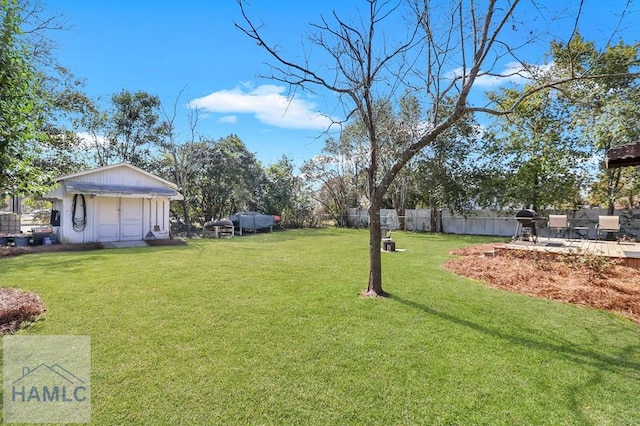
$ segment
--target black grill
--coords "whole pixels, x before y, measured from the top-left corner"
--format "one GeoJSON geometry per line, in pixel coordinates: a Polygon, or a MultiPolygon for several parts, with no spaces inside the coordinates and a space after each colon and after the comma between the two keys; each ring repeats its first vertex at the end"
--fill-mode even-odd
{"type": "Polygon", "coordinates": [[[535,244],[537,241],[536,222],[541,220],[537,214],[536,210],[528,209],[523,209],[516,213],[516,219],[518,222],[515,239],[516,238],[522,241],[533,241],[535,244]]]}
{"type": "Polygon", "coordinates": [[[525,225],[529,225],[539,219],[536,211],[531,209],[522,209],[524,210],[520,210],[516,215],[516,218],[520,224],[525,225]]]}

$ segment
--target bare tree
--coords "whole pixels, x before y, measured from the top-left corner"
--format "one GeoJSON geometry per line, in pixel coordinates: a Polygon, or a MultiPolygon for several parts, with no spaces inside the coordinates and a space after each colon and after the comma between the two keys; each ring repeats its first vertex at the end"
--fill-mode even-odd
{"type": "Polygon", "coordinates": [[[163,151],[171,158],[171,174],[183,197],[180,203],[182,211],[184,223],[186,228],[186,237],[191,238],[191,222],[189,201],[192,195],[191,186],[192,177],[195,175],[197,170],[201,168],[202,164],[194,158],[194,145],[196,142],[196,129],[198,121],[198,109],[191,110],[188,117],[189,123],[189,134],[185,141],[178,141],[178,135],[175,128],[175,122],[177,114],[178,103],[185,89],[184,87],[180,91],[173,104],[170,112],[167,112],[163,106],[161,109],[163,120],[162,125],[164,138],[161,138],[158,144],[163,151]]]}
{"type": "Polygon", "coordinates": [[[320,186],[314,198],[322,207],[322,212],[329,214],[339,227],[349,227],[354,225],[349,215],[349,208],[359,206],[360,195],[359,191],[362,172],[367,155],[360,155],[361,147],[358,126],[347,125],[338,141],[332,138],[327,139],[321,155],[317,155],[303,164],[301,171],[307,181],[319,183],[320,186]]]}
{"type": "MultiPolygon", "coordinates": [[[[538,23],[549,25],[544,11],[534,3],[517,0],[490,0],[479,2],[461,0],[443,1],[415,0],[363,0],[366,10],[353,19],[344,19],[334,11],[329,19],[321,16],[319,24],[310,24],[314,32],[308,39],[313,49],[307,50],[321,56],[293,59],[277,44],[266,39],[265,28],[249,17],[244,0],[237,0],[244,21],[235,26],[269,54],[272,60],[270,78],[297,88],[327,90],[337,95],[345,110],[346,119],[360,120],[369,140],[368,167],[367,171],[370,227],[369,248],[370,269],[367,289],[362,294],[369,296],[388,296],[382,287],[380,209],[384,197],[399,172],[419,152],[465,117],[476,112],[506,116],[520,101],[503,108],[499,105],[471,106],[468,97],[480,78],[511,79],[524,76],[531,81],[530,89],[522,94],[521,100],[546,87],[559,87],[564,83],[578,79],[600,77],[590,72],[537,80],[536,68],[519,57],[520,49],[542,33],[531,27],[536,21],[530,14],[538,12],[538,23]],[[420,93],[426,116],[416,137],[393,148],[394,156],[388,167],[382,170],[381,151],[385,140],[377,120],[378,108],[388,102],[395,109],[406,93],[420,93]],[[496,71],[507,61],[520,64],[507,73],[496,71]],[[398,24],[401,18],[405,18],[406,33],[399,39],[398,24]],[[527,19],[519,20],[515,10],[520,10],[527,19]],[[393,31],[384,32],[391,24],[393,31]]],[[[582,5],[580,1],[575,14],[577,23],[567,36],[576,31],[582,5]]]]}

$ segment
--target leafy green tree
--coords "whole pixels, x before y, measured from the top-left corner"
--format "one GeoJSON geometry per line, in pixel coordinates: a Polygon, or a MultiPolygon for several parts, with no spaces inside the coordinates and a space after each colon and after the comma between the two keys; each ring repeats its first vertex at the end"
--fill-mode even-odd
{"type": "Polygon", "coordinates": [[[640,209],[640,167],[637,166],[632,168],[627,168],[623,170],[625,184],[622,186],[621,195],[618,200],[622,207],[628,209],[640,209]]]}
{"type": "Polygon", "coordinates": [[[58,175],[70,174],[90,167],[93,162],[88,143],[76,130],[82,127],[82,122],[97,113],[95,103],[84,93],[84,81],[76,78],[65,68],[61,66],[55,66],[56,72],[48,75],[43,82],[50,99],[46,113],[47,119],[42,129],[46,136],[40,143],[40,152],[35,164],[42,168],[58,175]]]}
{"type": "Polygon", "coordinates": [[[75,105],[80,114],[72,120],[75,128],[84,130],[82,137],[75,130],[72,135],[65,134],[68,141],[79,140],[81,145],[85,152],[86,161],[99,166],[103,166],[123,162],[127,162],[147,170],[152,164],[151,153],[153,148],[157,147],[168,137],[166,133],[168,129],[164,122],[160,120],[161,103],[158,97],[143,91],[131,92],[127,90],[123,90],[111,96],[109,105],[106,110],[102,110],[100,98],[94,101],[73,92],[68,94],[71,105],[75,105]]]}
{"type": "Polygon", "coordinates": [[[469,159],[470,154],[474,152],[469,146],[469,140],[462,137],[440,137],[415,161],[413,179],[413,185],[414,189],[412,199],[417,206],[423,206],[429,208],[431,212],[431,232],[445,232],[442,221],[442,214],[445,209],[463,214],[471,209],[476,187],[475,184],[477,172],[469,159]]]}
{"type": "Polygon", "coordinates": [[[316,213],[316,204],[313,198],[313,190],[302,179],[298,179],[299,189],[295,191],[293,199],[293,206],[292,213],[286,216],[285,226],[293,228],[310,227],[314,227],[319,225],[318,219],[316,213]]]}
{"type": "Polygon", "coordinates": [[[281,219],[281,225],[285,227],[299,227],[309,223],[310,214],[313,210],[311,200],[311,196],[303,179],[294,173],[294,166],[291,160],[284,155],[280,160],[275,163],[270,165],[264,170],[265,176],[262,191],[263,197],[262,208],[265,213],[280,215],[281,219]]]}
{"type": "MultiPolygon", "coordinates": [[[[586,169],[589,155],[588,144],[580,139],[571,130],[573,126],[572,111],[566,108],[550,89],[537,92],[518,104],[509,116],[501,117],[496,121],[495,137],[489,146],[486,154],[494,165],[502,166],[503,178],[499,183],[501,190],[495,193],[502,205],[537,209],[558,208],[574,208],[582,203],[581,190],[585,187],[586,169]]],[[[529,87],[522,89],[505,89],[490,95],[491,100],[509,109],[529,87]]]]}
{"type": "MultiPolygon", "coordinates": [[[[479,161],[481,140],[484,133],[479,124],[474,121],[474,116],[467,116],[460,120],[450,129],[439,136],[408,163],[412,172],[410,176],[410,199],[414,205],[429,208],[431,212],[431,232],[443,231],[442,213],[446,208],[450,211],[463,214],[472,208],[478,182],[477,176],[481,175],[483,163],[479,161]]],[[[421,123],[414,123],[414,127],[419,130],[421,123]]],[[[442,108],[452,108],[443,102],[442,108]]],[[[402,170],[399,176],[406,170],[402,170]]]]}
{"type": "Polygon", "coordinates": [[[577,34],[568,43],[556,42],[552,45],[552,55],[554,62],[554,73],[561,76],[601,76],[582,80],[577,84],[564,84],[562,92],[566,106],[574,115],[579,137],[591,144],[591,152],[598,160],[598,171],[595,179],[596,185],[592,188],[590,200],[607,206],[609,214],[613,213],[618,198],[625,183],[622,169],[605,169],[604,160],[607,149],[640,140],[640,127],[637,120],[640,115],[640,80],[636,72],[640,64],[640,43],[627,44],[622,41],[608,45],[601,51],[597,50],[594,42],[585,41],[577,34]],[[605,182],[605,192],[600,191],[605,182]]]}
{"type": "MultiPolygon", "coordinates": [[[[603,97],[603,104],[593,109],[581,109],[580,115],[585,119],[585,124],[581,131],[583,136],[594,143],[593,150],[598,162],[598,171],[595,177],[595,182],[606,182],[606,190],[602,197],[591,196],[591,200],[607,207],[609,215],[613,214],[615,207],[624,193],[623,189],[627,183],[627,178],[631,175],[623,168],[606,169],[604,162],[604,157],[608,149],[629,143],[640,141],[640,128],[636,117],[640,117],[640,89],[637,84],[632,87],[615,89],[616,96],[607,95],[603,97]]],[[[597,192],[596,187],[592,187],[591,192],[597,192]]]]}
{"type": "Polygon", "coordinates": [[[167,148],[162,148],[158,155],[152,157],[150,161],[149,170],[162,177],[177,184],[178,190],[185,198],[170,205],[172,215],[180,220],[175,231],[184,232],[189,239],[192,235],[193,218],[200,216],[199,203],[200,190],[197,183],[201,181],[201,173],[204,169],[203,158],[203,144],[198,142],[186,142],[167,148]]]}
{"type": "Polygon", "coordinates": [[[613,193],[616,206],[623,209],[635,209],[640,208],[640,167],[625,167],[611,171],[615,173],[599,173],[599,179],[592,182],[587,199],[589,204],[594,205],[609,205],[610,197],[613,193]],[[609,176],[619,179],[612,184],[609,180],[609,176]],[[615,192],[611,191],[615,187],[615,192]]]}
{"type": "Polygon", "coordinates": [[[125,89],[111,97],[112,108],[107,114],[106,118],[104,135],[108,144],[106,146],[108,150],[103,150],[102,160],[108,164],[114,162],[128,162],[139,167],[144,168],[148,166],[151,148],[158,144],[166,130],[160,120],[160,111],[161,103],[158,97],[143,91],[130,92],[125,89]]]}
{"type": "Polygon", "coordinates": [[[202,167],[195,176],[192,188],[195,196],[191,199],[196,203],[196,208],[202,220],[207,221],[226,217],[239,211],[260,209],[261,189],[264,179],[264,171],[253,153],[249,152],[245,145],[237,135],[231,135],[216,141],[200,141],[195,146],[198,162],[202,167]]]}
{"type": "Polygon", "coordinates": [[[5,193],[24,195],[45,191],[52,176],[74,172],[86,166],[86,157],[82,148],[82,141],[73,130],[76,117],[83,115],[92,105],[83,92],[83,82],[77,79],[63,66],[58,63],[54,54],[55,46],[46,33],[50,31],[64,29],[57,22],[57,16],[43,18],[45,11],[38,1],[22,0],[0,0],[1,39],[0,46],[0,186],[5,193]]]}
{"type": "Polygon", "coordinates": [[[38,142],[45,136],[41,129],[46,108],[46,99],[42,97],[42,76],[37,69],[32,48],[21,27],[25,22],[27,11],[19,0],[0,0],[0,193],[16,196],[43,191],[49,176],[41,169],[33,165],[37,156],[38,142]]]}

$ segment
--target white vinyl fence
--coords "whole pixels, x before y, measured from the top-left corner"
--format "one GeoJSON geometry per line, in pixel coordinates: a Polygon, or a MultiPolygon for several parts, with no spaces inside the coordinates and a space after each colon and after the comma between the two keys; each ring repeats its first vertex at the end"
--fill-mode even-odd
{"type": "MultiPolygon", "coordinates": [[[[474,210],[465,215],[459,215],[446,211],[442,213],[442,232],[454,234],[480,235],[510,237],[516,233],[518,221],[514,218],[518,210],[508,211],[474,210]]],[[[598,222],[598,216],[607,214],[605,209],[582,209],[580,210],[542,212],[538,215],[543,219],[539,224],[538,236],[547,236],[547,219],[549,214],[567,214],[572,229],[577,226],[590,228],[584,237],[595,238],[595,226],[598,222]]],[[[432,231],[431,209],[407,209],[405,212],[403,230],[428,232],[432,231]]],[[[637,236],[640,232],[640,210],[631,210],[617,211],[613,214],[620,216],[621,230],[627,235],[637,236]]],[[[396,230],[401,229],[401,221],[394,209],[381,209],[381,226],[396,230]]],[[[351,221],[354,227],[368,227],[368,217],[366,209],[350,209],[349,213],[351,221]]]]}

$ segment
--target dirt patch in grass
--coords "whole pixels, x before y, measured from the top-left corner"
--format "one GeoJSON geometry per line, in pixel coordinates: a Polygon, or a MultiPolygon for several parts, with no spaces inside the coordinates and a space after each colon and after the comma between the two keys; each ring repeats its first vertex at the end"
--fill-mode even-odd
{"type": "Polygon", "coordinates": [[[0,288],[0,335],[12,333],[28,322],[34,321],[39,316],[46,311],[38,295],[33,293],[15,289],[0,288]]]}
{"type": "Polygon", "coordinates": [[[147,244],[151,246],[168,246],[183,245],[187,245],[186,240],[174,238],[170,239],[162,239],[146,240],[147,244]]]}
{"type": "MultiPolygon", "coordinates": [[[[0,258],[35,253],[74,251],[93,250],[104,249],[103,245],[100,243],[75,243],[73,244],[57,244],[21,247],[0,247],[0,258]]],[[[146,240],[147,244],[151,246],[163,246],[186,245],[186,241],[181,239],[160,239],[156,240],[146,240]]]]}
{"type": "Polygon", "coordinates": [[[483,244],[452,251],[451,254],[462,256],[445,262],[445,267],[457,274],[486,282],[489,286],[534,296],[587,306],[619,313],[640,324],[640,270],[622,266],[613,260],[599,256],[587,255],[568,255],[553,257],[543,253],[520,250],[507,250],[504,244],[483,244]],[[494,256],[486,256],[485,253],[494,253],[494,256]]]}
{"type": "Polygon", "coordinates": [[[56,244],[35,246],[17,247],[0,247],[0,258],[35,253],[54,252],[71,251],[92,250],[101,249],[104,247],[99,243],[77,243],[75,244],[56,244]]]}

